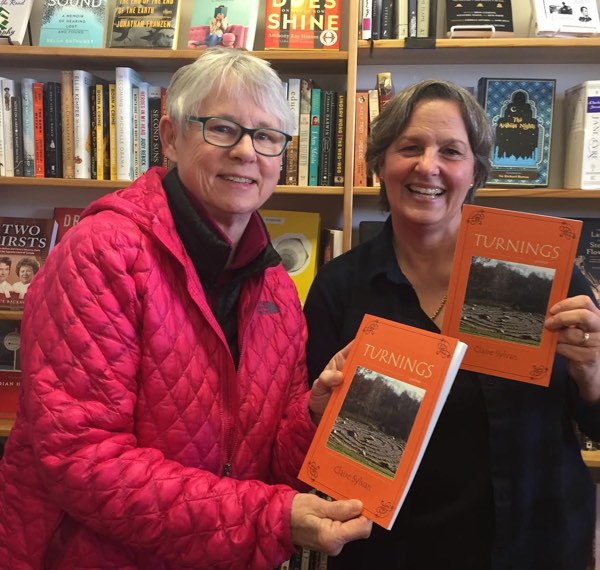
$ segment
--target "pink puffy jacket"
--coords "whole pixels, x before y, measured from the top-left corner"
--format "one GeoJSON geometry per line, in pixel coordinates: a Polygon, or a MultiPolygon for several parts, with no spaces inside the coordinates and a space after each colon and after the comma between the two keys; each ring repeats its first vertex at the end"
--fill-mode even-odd
{"type": "Polygon", "coordinates": [[[23,378],[19,414],[0,465],[0,567],[14,570],[34,568],[70,569],[271,569],[292,553],[290,514],[299,467],[314,431],[307,409],[305,354],[306,329],[294,286],[281,265],[267,270],[244,285],[239,304],[240,365],[236,370],[225,339],[206,302],[197,274],[176,232],[161,184],[164,170],[154,168],[131,186],[95,202],[49,257],[30,289],[22,327],[23,378]],[[231,465],[230,477],[223,476],[225,464],[231,465]]]}

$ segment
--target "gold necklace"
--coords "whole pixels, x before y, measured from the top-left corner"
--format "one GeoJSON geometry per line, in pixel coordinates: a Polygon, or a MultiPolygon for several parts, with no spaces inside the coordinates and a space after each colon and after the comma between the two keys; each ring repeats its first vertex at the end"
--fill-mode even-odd
{"type": "Polygon", "coordinates": [[[434,313],[434,314],[429,317],[433,322],[437,318],[444,307],[446,303],[447,299],[447,294],[445,294],[442,299],[440,304],[434,313]]]}

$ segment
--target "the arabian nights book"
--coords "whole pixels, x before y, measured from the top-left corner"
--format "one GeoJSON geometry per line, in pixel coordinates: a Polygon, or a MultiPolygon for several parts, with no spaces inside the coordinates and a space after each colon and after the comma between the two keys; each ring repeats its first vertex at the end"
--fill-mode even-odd
{"type": "Polygon", "coordinates": [[[465,204],[458,236],[448,294],[448,299],[442,329],[443,333],[460,339],[469,346],[462,365],[464,369],[543,386],[548,386],[554,358],[558,333],[543,328],[551,306],[567,296],[581,230],[581,221],[465,204]]]}
{"type": "Polygon", "coordinates": [[[492,167],[487,186],[508,186],[541,187],[548,186],[548,181],[555,89],[556,80],[552,79],[497,79],[484,77],[479,80],[477,93],[479,101],[484,108],[493,126],[495,133],[495,143],[492,149],[491,161],[492,167]]]}
{"type": "Polygon", "coordinates": [[[363,514],[387,530],[391,528],[405,499],[460,365],[467,346],[456,339],[370,315],[365,315],[343,369],[344,383],[333,392],[299,474],[300,479],[335,499],[361,499],[364,507],[363,514]]]}

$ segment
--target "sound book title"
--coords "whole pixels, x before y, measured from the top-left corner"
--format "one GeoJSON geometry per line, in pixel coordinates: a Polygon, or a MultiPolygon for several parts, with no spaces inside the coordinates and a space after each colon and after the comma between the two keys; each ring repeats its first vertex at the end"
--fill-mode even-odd
{"type": "Polygon", "coordinates": [[[298,49],[302,50],[325,49],[340,50],[341,0],[266,0],[265,49],[298,49]]]}

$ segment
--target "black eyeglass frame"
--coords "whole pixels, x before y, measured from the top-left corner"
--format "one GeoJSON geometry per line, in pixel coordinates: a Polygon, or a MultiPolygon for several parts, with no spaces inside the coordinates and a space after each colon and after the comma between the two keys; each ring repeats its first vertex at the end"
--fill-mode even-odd
{"type": "Polygon", "coordinates": [[[187,120],[191,122],[202,124],[202,133],[204,141],[208,144],[221,148],[231,148],[238,144],[246,133],[250,136],[254,150],[260,155],[268,157],[274,157],[281,156],[285,151],[292,139],[292,136],[278,129],[268,127],[252,128],[245,127],[233,120],[225,117],[215,116],[202,117],[196,116],[189,116],[187,120]],[[216,144],[207,140],[205,133],[205,125],[207,120],[217,119],[227,121],[236,125],[240,128],[240,135],[234,143],[227,145],[216,144]],[[254,134],[261,131],[270,131],[278,133],[285,137],[285,142],[281,151],[275,154],[267,154],[256,149],[254,137],[254,134]]]}

